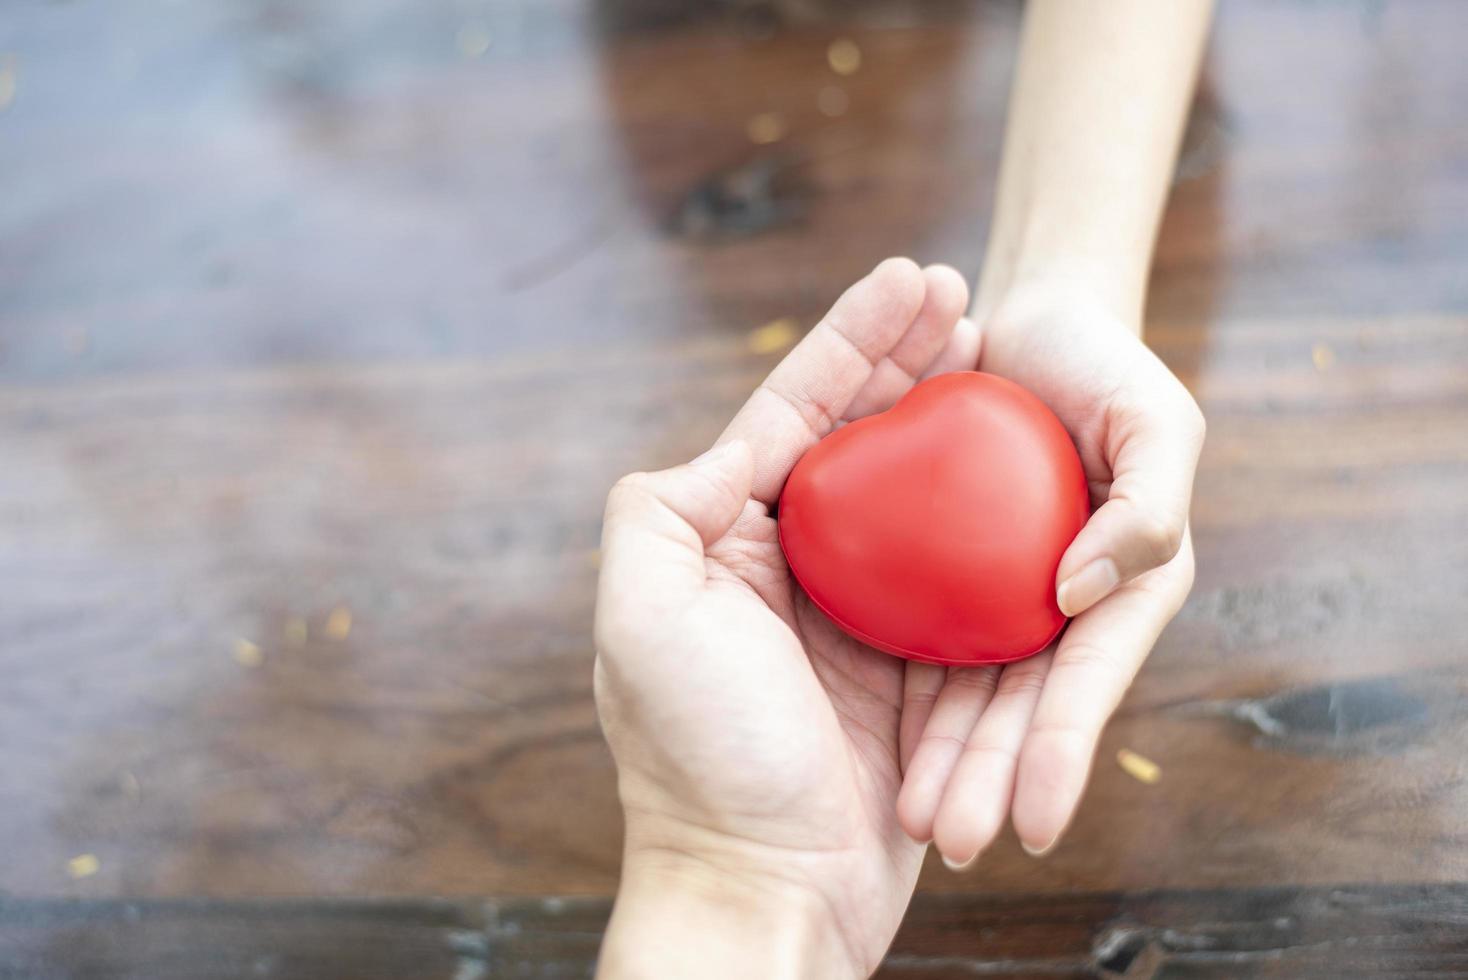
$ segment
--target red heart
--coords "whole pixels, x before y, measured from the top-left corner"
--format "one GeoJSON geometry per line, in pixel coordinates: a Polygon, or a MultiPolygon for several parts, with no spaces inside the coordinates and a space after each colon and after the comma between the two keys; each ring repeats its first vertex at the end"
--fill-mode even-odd
{"type": "Polygon", "coordinates": [[[1089,516],[1089,495],[1081,461],[1063,425],[1041,401],[1017,384],[987,373],[959,372],[937,376],[914,387],[889,411],[850,423],[825,438],[802,457],[788,479],[779,504],[779,539],[792,571],[814,603],[845,632],[877,648],[905,658],[949,665],[1003,663],[1044,650],[1066,622],[1055,601],[1055,578],[1060,558],[1089,516]]]}

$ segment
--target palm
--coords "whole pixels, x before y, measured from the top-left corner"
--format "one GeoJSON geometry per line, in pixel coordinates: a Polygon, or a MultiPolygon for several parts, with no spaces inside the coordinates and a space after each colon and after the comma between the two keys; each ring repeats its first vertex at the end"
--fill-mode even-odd
{"type": "Polygon", "coordinates": [[[732,683],[698,684],[700,691],[717,692],[717,702],[701,706],[731,721],[720,732],[739,731],[739,744],[718,747],[717,753],[729,761],[722,772],[758,772],[758,786],[749,786],[740,775],[703,786],[720,807],[744,814],[766,843],[801,852],[803,861],[840,867],[821,870],[821,877],[846,883],[827,897],[843,907],[842,918],[863,927],[852,931],[881,943],[885,925],[899,916],[918,873],[923,848],[907,837],[896,820],[895,803],[902,779],[898,737],[903,701],[903,662],[852,639],[835,628],[796,585],[776,539],[776,522],[753,500],[729,534],[708,548],[709,591],[704,620],[693,626],[738,647],[728,652],[742,664],[732,683]],[[774,642],[750,644],[751,635],[769,636],[774,642]],[[891,899],[874,907],[871,895],[891,899]],[[770,705],[789,703],[789,710],[771,710],[770,705]],[[862,896],[853,907],[845,905],[854,896],[862,896]]]}
{"type": "Polygon", "coordinates": [[[1142,553],[1123,568],[1120,587],[1084,602],[1055,648],[1029,660],[987,670],[981,679],[965,671],[919,674],[908,681],[938,693],[922,742],[908,767],[899,807],[905,829],[918,838],[933,837],[947,860],[965,865],[993,841],[1010,812],[1025,847],[1038,852],[1053,846],[1078,804],[1100,731],[1139,665],[1191,586],[1192,554],[1185,532],[1177,542],[1164,541],[1167,511],[1185,516],[1198,440],[1188,431],[1197,412],[1187,392],[1127,327],[1091,308],[1043,305],[1035,312],[1002,311],[986,325],[976,367],[1019,383],[1054,410],[1076,444],[1097,512],[1063,558],[1057,577],[1063,582],[1100,556],[1142,553]],[[1160,469],[1177,474],[1172,494],[1158,494],[1160,469]]]}
{"type": "Polygon", "coordinates": [[[1129,391],[1125,382],[1155,361],[1146,350],[1125,328],[1098,315],[1079,314],[1065,317],[1051,315],[1018,322],[990,324],[977,368],[1013,380],[1038,396],[1055,412],[1075,441],[1097,504],[1105,500],[1112,472],[1107,451],[1107,431],[1111,419],[1126,402],[1129,391]]]}

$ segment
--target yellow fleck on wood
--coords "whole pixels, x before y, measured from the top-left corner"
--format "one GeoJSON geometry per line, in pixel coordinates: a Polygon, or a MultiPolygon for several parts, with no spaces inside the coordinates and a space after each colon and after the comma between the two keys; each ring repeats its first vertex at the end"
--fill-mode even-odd
{"type": "Polygon", "coordinates": [[[838,38],[829,45],[827,51],[827,58],[830,68],[836,73],[843,76],[850,76],[860,69],[862,61],[861,49],[854,41],[848,38],[838,38]]]}
{"type": "Polygon", "coordinates": [[[285,622],[283,629],[284,638],[288,646],[295,647],[303,646],[307,642],[309,635],[308,623],[304,619],[297,617],[292,617],[285,622]]]}
{"type": "Polygon", "coordinates": [[[760,145],[768,145],[779,141],[786,133],[784,120],[778,113],[766,112],[750,118],[746,126],[746,132],[751,142],[760,145]]]}
{"type": "Polygon", "coordinates": [[[246,639],[240,638],[235,641],[233,649],[234,660],[243,667],[250,668],[258,668],[263,662],[263,653],[259,646],[246,639]]]}
{"type": "Polygon", "coordinates": [[[588,562],[593,569],[600,569],[602,561],[602,556],[601,549],[597,548],[589,549],[588,556],[588,562]]]}
{"type": "Polygon", "coordinates": [[[849,98],[844,89],[837,85],[829,85],[822,88],[818,95],[817,104],[819,111],[828,118],[836,118],[844,115],[849,107],[849,98]]]}
{"type": "Polygon", "coordinates": [[[1333,349],[1323,343],[1316,343],[1312,349],[1312,361],[1317,371],[1324,372],[1333,366],[1336,358],[1333,349]]]}
{"type": "Polygon", "coordinates": [[[6,109],[13,103],[16,94],[18,78],[18,67],[14,55],[9,55],[0,60],[0,112],[6,109]]]}
{"type": "Polygon", "coordinates": [[[757,328],[750,333],[747,339],[747,346],[750,351],[757,354],[767,354],[782,351],[791,347],[799,337],[799,329],[797,321],[790,317],[782,317],[757,328]]]}
{"type": "Polygon", "coordinates": [[[1161,779],[1161,769],[1156,763],[1131,750],[1123,748],[1117,752],[1117,762],[1121,769],[1134,778],[1147,785],[1154,785],[1161,779]]]}
{"type": "Polygon", "coordinates": [[[329,639],[339,641],[346,639],[350,633],[352,626],[352,613],[345,607],[337,607],[330,614],[323,630],[329,639]]]}
{"type": "Polygon", "coordinates": [[[94,854],[86,853],[71,858],[67,863],[67,874],[74,879],[84,879],[94,875],[100,870],[100,861],[94,854]]]}
{"type": "Polygon", "coordinates": [[[491,44],[491,36],[486,28],[480,24],[471,23],[463,25],[456,33],[455,43],[459,52],[463,57],[471,59],[479,58],[489,51],[491,44]]]}

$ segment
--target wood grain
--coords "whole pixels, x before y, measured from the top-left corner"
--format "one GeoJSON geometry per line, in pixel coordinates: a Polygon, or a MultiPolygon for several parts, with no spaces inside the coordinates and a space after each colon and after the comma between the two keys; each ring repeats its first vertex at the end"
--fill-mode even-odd
{"type": "MultiPolygon", "coordinates": [[[[883,980],[959,980],[966,977],[1173,980],[1177,978],[1328,980],[1462,975],[1468,968],[1468,945],[1462,926],[1468,911],[1468,891],[1461,886],[1342,886],[1317,889],[1288,888],[1062,896],[920,896],[877,976],[883,980]]],[[[0,900],[0,944],[13,951],[0,976],[42,980],[99,975],[128,980],[220,980],[248,975],[290,980],[458,980],[471,977],[589,978],[609,909],[606,899],[547,898],[516,901],[420,900],[134,901],[0,900]]]]}
{"type": "MultiPolygon", "coordinates": [[[[1017,20],[1013,5],[973,5],[719,5],[668,18],[664,5],[503,2],[482,7],[373,0],[358,4],[180,5],[166,19],[93,3],[17,5],[0,32],[15,87],[0,126],[0,842],[0,893],[107,917],[135,898],[608,896],[616,882],[620,828],[612,772],[591,709],[589,629],[602,496],[615,475],[698,452],[780,354],[751,352],[749,332],[782,316],[808,326],[843,286],[891,252],[979,269],[1017,20]],[[835,77],[824,53],[837,35],[862,47],[861,71],[835,77]],[[783,138],[751,144],[750,118],[777,113],[783,138]],[[97,873],[72,879],[67,861],[95,854],[97,873]],[[259,667],[235,659],[240,639],[260,648],[259,667]],[[848,107],[833,118],[819,108],[834,87],[848,107]]],[[[926,868],[925,893],[1024,896],[1017,917],[1079,892],[1301,888],[1317,898],[1337,883],[1451,886],[1468,879],[1462,615],[1468,595],[1468,156],[1461,3],[1275,3],[1223,4],[1202,96],[1158,248],[1147,336],[1203,403],[1211,424],[1194,511],[1199,583],[1110,728],[1081,818],[1056,855],[1035,863],[1008,837],[967,877],[926,868]],[[1156,785],[1139,784],[1111,761],[1127,747],[1161,766],[1156,785]]],[[[390,937],[441,924],[411,903],[390,937]]],[[[373,930],[355,918],[311,932],[353,940],[373,930]]],[[[1201,954],[1167,966],[1168,976],[1207,975],[1201,954]]],[[[945,906],[935,897],[912,917],[918,931],[945,906]]]]}

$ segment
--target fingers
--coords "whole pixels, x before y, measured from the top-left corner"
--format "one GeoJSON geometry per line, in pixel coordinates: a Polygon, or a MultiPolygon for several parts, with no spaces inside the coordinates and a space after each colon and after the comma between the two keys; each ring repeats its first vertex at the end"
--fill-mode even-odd
{"type": "Polygon", "coordinates": [[[802,454],[836,424],[880,364],[906,336],[924,304],[926,281],[920,268],[909,259],[888,259],[845,292],[826,316],[777,367],[743,407],[719,439],[720,443],[741,438],[754,448],[753,496],[769,506],[776,500],[792,467],[802,454]]]}
{"type": "Polygon", "coordinates": [[[926,727],[939,693],[947,676],[947,667],[915,661],[907,661],[905,665],[903,702],[899,730],[899,758],[902,771],[906,772],[913,754],[926,727]]]}
{"type": "Polygon", "coordinates": [[[1165,625],[1176,613],[1191,586],[1193,561],[1191,542],[1185,530],[1181,549],[1174,561],[1135,580],[1073,621],[1063,636],[1020,754],[1013,807],[1013,824],[1026,850],[1038,855],[1052,850],[1070,821],[1084,789],[1102,730],[1165,625]]]}
{"type": "Polygon", "coordinates": [[[910,389],[948,342],[968,302],[968,288],[964,276],[947,265],[930,265],[923,270],[926,291],[922,306],[912,326],[885,358],[877,364],[868,380],[845,411],[843,418],[854,419],[886,410],[910,389]]]}
{"type": "Polygon", "coordinates": [[[978,364],[982,343],[981,329],[974,321],[966,317],[961,317],[943,348],[923,372],[920,380],[952,371],[975,370],[978,364]]]}
{"type": "Polygon", "coordinates": [[[1010,808],[1019,753],[1051,667],[1053,652],[1046,652],[1003,668],[995,695],[970,734],[944,790],[933,825],[933,839],[946,865],[955,870],[967,869],[1000,833],[1010,808]]]}
{"type": "Polygon", "coordinates": [[[596,626],[599,649],[603,640],[623,627],[633,628],[654,609],[665,609],[684,600],[704,584],[704,549],[728,531],[747,501],[753,473],[753,463],[748,444],[738,440],[718,446],[688,464],[660,472],[632,474],[616,483],[609,496],[603,524],[601,573],[599,579],[596,626]]]}
{"type": "Polygon", "coordinates": [[[1057,601],[1064,614],[1075,617],[1123,584],[1172,560],[1181,547],[1204,430],[1203,418],[1192,398],[1149,352],[1142,371],[1156,374],[1141,401],[1114,409],[1108,425],[1114,447],[1109,452],[1113,478],[1106,502],[1095,512],[1067,550],[1057,570],[1057,601]]]}
{"type": "Polygon", "coordinates": [[[999,667],[950,668],[909,762],[897,802],[898,819],[905,832],[915,841],[924,842],[932,839],[934,818],[945,786],[972,729],[993,696],[999,673],[999,667]]]}

